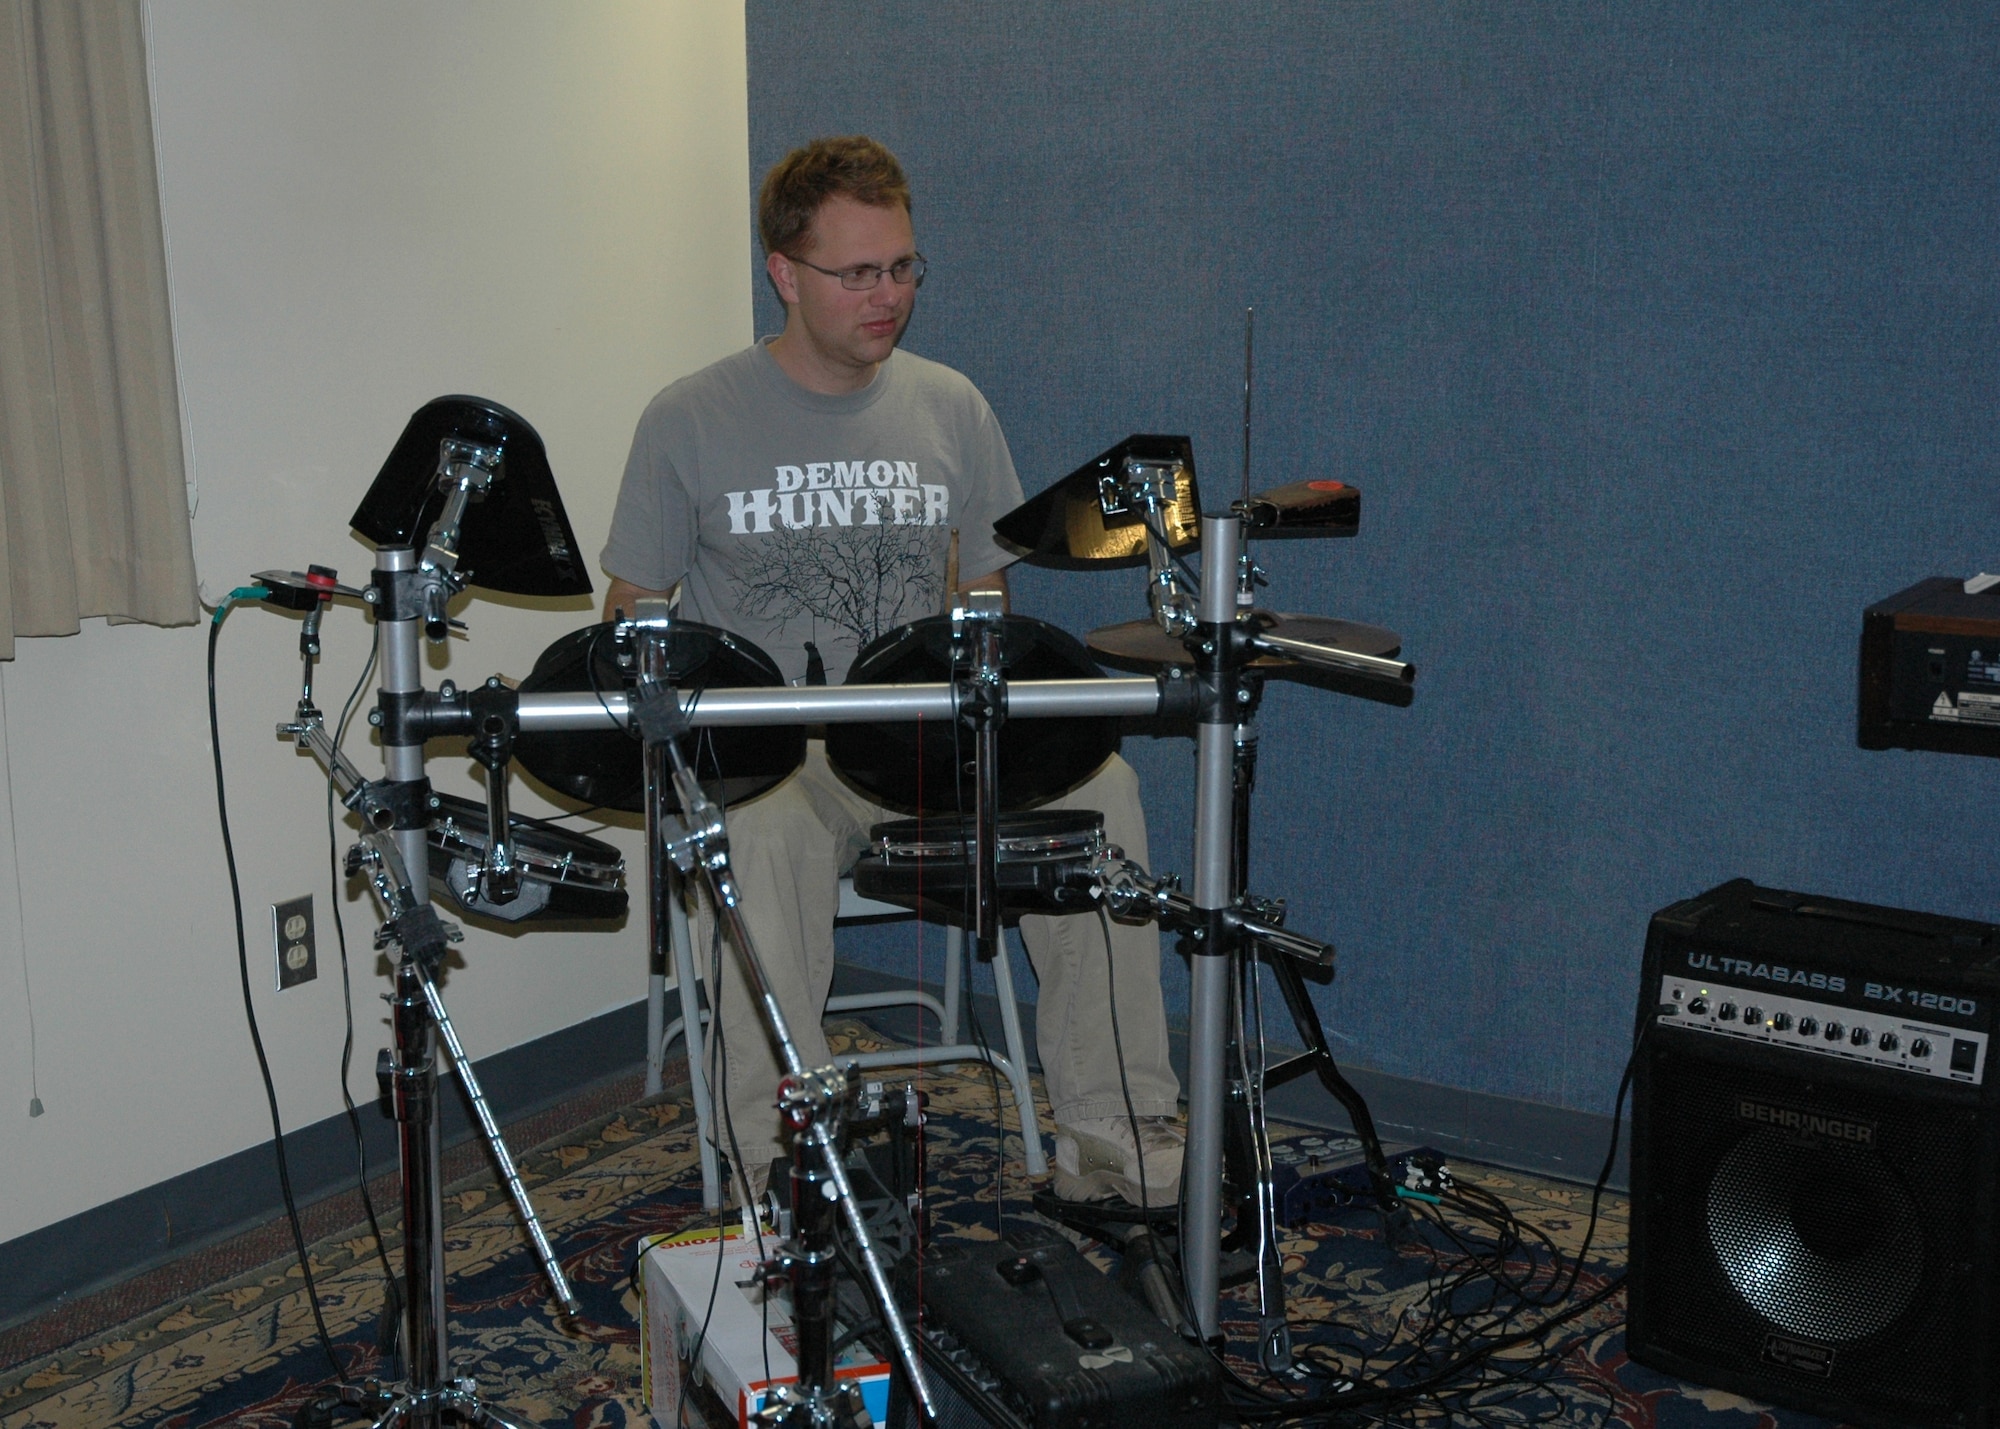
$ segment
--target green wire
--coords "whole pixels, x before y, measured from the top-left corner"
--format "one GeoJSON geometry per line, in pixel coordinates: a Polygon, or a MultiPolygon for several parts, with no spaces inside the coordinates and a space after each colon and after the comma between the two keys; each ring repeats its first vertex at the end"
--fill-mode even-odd
{"type": "Polygon", "coordinates": [[[214,625],[220,625],[234,603],[240,600],[262,600],[268,598],[270,591],[265,585],[248,585],[231,590],[217,606],[212,620],[214,625]]]}

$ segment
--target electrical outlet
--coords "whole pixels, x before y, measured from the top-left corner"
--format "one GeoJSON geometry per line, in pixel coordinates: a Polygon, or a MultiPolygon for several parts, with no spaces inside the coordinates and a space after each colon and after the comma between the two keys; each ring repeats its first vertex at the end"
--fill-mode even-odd
{"type": "Polygon", "coordinates": [[[272,905],[272,925],[278,987],[280,991],[315,979],[317,975],[316,943],[314,933],[313,899],[310,894],[272,905]]]}

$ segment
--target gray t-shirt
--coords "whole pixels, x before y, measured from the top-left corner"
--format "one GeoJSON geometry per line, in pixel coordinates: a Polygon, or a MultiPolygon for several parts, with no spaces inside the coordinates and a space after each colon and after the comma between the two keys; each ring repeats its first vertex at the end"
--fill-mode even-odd
{"type": "Polygon", "coordinates": [[[857,651],[881,634],[942,609],[949,530],[960,529],[960,576],[970,581],[1014,560],[995,543],[991,524],[1022,501],[1021,487],[997,419],[970,380],[949,368],[898,349],[861,392],[836,396],[811,393],[787,377],[766,348],[767,339],[670,385],[651,401],[638,423],[601,562],[608,573],[645,589],[681,587],[681,614],[745,637],[770,654],[789,681],[806,671],[805,641],[817,644],[832,683],[840,683],[857,651]]]}

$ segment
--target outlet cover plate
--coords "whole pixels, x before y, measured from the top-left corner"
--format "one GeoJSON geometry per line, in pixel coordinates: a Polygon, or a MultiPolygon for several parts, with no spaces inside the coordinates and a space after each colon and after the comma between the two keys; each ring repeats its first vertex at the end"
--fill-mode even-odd
{"type": "Polygon", "coordinates": [[[306,895],[272,905],[272,927],[278,990],[284,990],[316,979],[317,965],[313,897],[306,895]]]}

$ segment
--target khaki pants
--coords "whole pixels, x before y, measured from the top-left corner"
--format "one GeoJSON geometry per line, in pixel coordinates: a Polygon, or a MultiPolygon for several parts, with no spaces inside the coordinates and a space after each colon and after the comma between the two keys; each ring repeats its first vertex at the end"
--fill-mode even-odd
{"type": "MultiPolygon", "coordinates": [[[[821,741],[813,740],[801,771],[767,794],[729,811],[726,822],[744,919],[807,1067],[831,1061],[820,1021],[832,980],[838,880],[866,848],[869,826],[901,815],[872,803],[832,773],[821,741]]],[[[1171,1067],[1160,979],[1160,940],[1155,926],[1111,922],[1109,978],[1101,920],[1094,914],[1022,917],[1021,936],[1038,979],[1037,1046],[1057,1123],[1126,1115],[1112,1030],[1110,983],[1116,981],[1118,1030],[1133,1113],[1139,1116],[1171,1116],[1177,1111],[1178,1081],[1171,1067]]],[[[782,1153],[775,1102],[780,1067],[733,950],[725,948],[718,1011],[728,1062],[723,1095],[744,1166],[759,1167],[782,1153]]],[[[1043,808],[1099,810],[1104,816],[1106,837],[1143,866],[1148,856],[1136,774],[1116,755],[1082,786],[1043,808]]],[[[705,981],[713,975],[713,919],[704,894],[691,931],[705,981]]],[[[717,1146],[727,1156],[728,1137],[716,1127],[717,1146]]]]}

